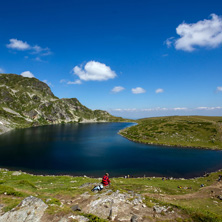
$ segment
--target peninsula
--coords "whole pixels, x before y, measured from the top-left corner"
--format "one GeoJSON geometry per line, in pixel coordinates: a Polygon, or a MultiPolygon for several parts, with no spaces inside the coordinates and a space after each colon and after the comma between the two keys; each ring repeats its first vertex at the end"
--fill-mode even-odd
{"type": "Polygon", "coordinates": [[[133,141],[148,144],[152,144],[169,146],[184,147],[206,148],[211,149],[222,149],[222,117],[198,116],[170,116],[168,117],[162,117],[148,118],[137,120],[138,124],[120,131],[119,134],[133,141]]]}

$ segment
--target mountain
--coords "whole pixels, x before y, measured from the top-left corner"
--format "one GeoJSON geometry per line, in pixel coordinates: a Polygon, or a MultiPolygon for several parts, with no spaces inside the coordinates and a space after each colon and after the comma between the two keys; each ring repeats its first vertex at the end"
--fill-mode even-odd
{"type": "Polygon", "coordinates": [[[65,99],[66,98],[60,99],[54,95],[49,87],[46,83],[42,82],[35,78],[29,78],[14,74],[0,74],[0,134],[14,128],[21,128],[44,125],[64,123],[75,122],[115,122],[124,121],[124,119],[120,117],[115,117],[109,114],[108,112],[100,110],[91,110],[80,103],[77,98],[65,99]]]}

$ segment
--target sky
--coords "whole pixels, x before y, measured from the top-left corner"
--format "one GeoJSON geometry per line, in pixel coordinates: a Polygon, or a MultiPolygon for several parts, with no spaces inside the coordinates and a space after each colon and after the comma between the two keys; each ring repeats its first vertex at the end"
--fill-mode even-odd
{"type": "Polygon", "coordinates": [[[91,109],[99,109],[106,110],[114,115],[130,118],[139,118],[170,115],[222,115],[222,0],[216,0],[180,0],[93,0],[65,0],[61,1],[53,0],[9,0],[5,1],[0,0],[0,73],[12,73],[22,75],[30,78],[34,77],[48,84],[55,95],[60,98],[76,98],[84,105],[91,109]]]}

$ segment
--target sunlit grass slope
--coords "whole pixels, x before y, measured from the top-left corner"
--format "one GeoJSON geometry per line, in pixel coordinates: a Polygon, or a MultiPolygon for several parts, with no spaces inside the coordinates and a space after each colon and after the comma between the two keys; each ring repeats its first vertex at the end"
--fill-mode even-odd
{"type": "MultiPolygon", "coordinates": [[[[220,171],[211,174],[205,177],[190,179],[175,179],[171,178],[167,180],[162,180],[162,178],[148,177],[150,178],[111,178],[111,185],[109,188],[114,192],[118,190],[122,193],[132,191],[145,197],[144,203],[147,207],[152,208],[156,205],[164,206],[168,206],[179,209],[181,213],[191,219],[187,221],[222,221],[221,201],[215,195],[211,196],[211,189],[220,192],[219,188],[222,182],[217,182],[218,177],[222,172],[220,171]],[[205,187],[200,187],[202,183],[205,187]]],[[[73,213],[71,209],[70,200],[86,192],[92,195],[96,195],[90,190],[94,185],[82,187],[80,186],[86,183],[99,183],[102,179],[85,177],[59,176],[41,176],[22,173],[19,175],[14,175],[13,172],[2,169],[0,171],[0,204],[4,205],[3,211],[8,211],[17,205],[21,200],[30,195],[35,196],[41,199],[49,205],[47,212],[48,214],[61,216],[66,214],[73,213]]],[[[105,189],[102,193],[107,191],[105,189]]]]}
{"type": "Polygon", "coordinates": [[[138,142],[150,144],[154,144],[174,146],[189,147],[207,148],[214,149],[222,149],[222,117],[198,116],[171,116],[169,117],[161,117],[141,119],[137,121],[138,125],[133,126],[120,131],[121,135],[133,141],[138,142]]]}

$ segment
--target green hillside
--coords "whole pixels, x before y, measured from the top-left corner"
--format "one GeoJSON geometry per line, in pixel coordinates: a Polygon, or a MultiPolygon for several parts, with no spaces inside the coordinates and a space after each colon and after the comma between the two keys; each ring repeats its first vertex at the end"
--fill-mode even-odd
{"type": "Polygon", "coordinates": [[[77,98],[65,99],[60,99],[54,95],[49,87],[46,83],[42,82],[35,78],[29,78],[14,74],[0,74],[0,134],[14,128],[20,128],[43,125],[63,123],[74,122],[102,122],[125,121],[123,118],[111,116],[108,112],[100,110],[91,110],[80,103],[77,98]]]}
{"type": "Polygon", "coordinates": [[[89,218],[89,221],[105,222],[110,213],[105,214],[101,213],[109,209],[109,203],[110,199],[114,198],[113,211],[113,221],[121,221],[133,212],[145,222],[154,221],[171,221],[180,222],[184,221],[191,222],[198,222],[203,221],[218,222],[222,221],[222,213],[221,209],[222,203],[222,193],[221,183],[218,179],[222,172],[220,171],[202,177],[190,179],[180,179],[170,178],[166,179],[152,177],[136,178],[111,178],[111,186],[97,193],[93,193],[91,190],[95,185],[100,183],[101,178],[78,177],[66,176],[50,176],[34,175],[16,171],[16,172],[0,169],[0,220],[2,215],[14,208],[13,214],[19,207],[15,208],[23,199],[29,196],[33,196],[42,199],[48,206],[41,221],[77,221],[75,220],[68,220],[69,215],[83,215],[89,218]],[[78,204],[82,211],[73,211],[71,208],[78,204]],[[168,210],[154,213],[155,208],[168,210]]]}
{"type": "Polygon", "coordinates": [[[212,149],[222,149],[222,117],[193,116],[172,116],[168,117],[161,117],[141,119],[137,121],[138,125],[133,126],[120,131],[119,133],[123,136],[133,141],[142,143],[163,145],[185,147],[209,148],[212,149]]]}

